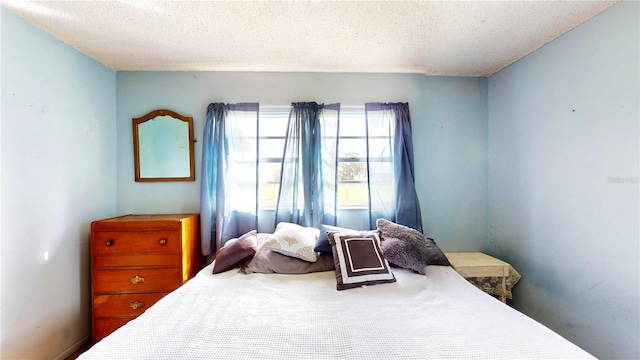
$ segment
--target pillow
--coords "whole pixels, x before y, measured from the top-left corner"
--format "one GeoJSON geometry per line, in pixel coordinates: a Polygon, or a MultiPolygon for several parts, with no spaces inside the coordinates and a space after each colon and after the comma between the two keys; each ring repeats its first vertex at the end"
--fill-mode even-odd
{"type": "Polygon", "coordinates": [[[255,255],[248,263],[246,263],[242,270],[246,274],[257,273],[300,274],[327,271],[334,269],[333,256],[326,254],[320,254],[317,261],[313,263],[296,258],[280,254],[270,249],[260,246],[255,255]]]}
{"type": "Polygon", "coordinates": [[[332,246],[334,263],[336,271],[337,290],[343,290],[368,285],[396,282],[396,280],[389,267],[388,263],[385,259],[382,252],[378,235],[374,233],[368,235],[330,232],[328,236],[332,246]]]}
{"type": "Polygon", "coordinates": [[[257,230],[253,230],[237,238],[227,241],[223,247],[217,251],[215,262],[213,269],[213,274],[215,274],[229,270],[243,264],[252,258],[256,252],[257,244],[257,230]]]}
{"type": "Polygon", "coordinates": [[[332,254],[332,248],[328,237],[328,233],[331,232],[352,233],[357,234],[370,234],[372,231],[358,231],[340,227],[329,225],[321,224],[319,228],[320,233],[318,239],[314,248],[314,251],[324,253],[332,254]]]}
{"type": "Polygon", "coordinates": [[[312,227],[303,227],[296,224],[282,222],[277,225],[275,232],[265,242],[263,246],[281,254],[301,259],[306,261],[313,262],[317,261],[318,255],[314,250],[314,246],[319,235],[319,230],[312,227]]]}
{"type": "Polygon", "coordinates": [[[450,266],[450,263],[442,251],[431,238],[426,238],[423,234],[416,230],[390,221],[385,219],[377,219],[376,224],[382,241],[381,246],[385,258],[391,263],[398,266],[409,269],[421,274],[426,274],[426,265],[435,265],[450,266]]]}

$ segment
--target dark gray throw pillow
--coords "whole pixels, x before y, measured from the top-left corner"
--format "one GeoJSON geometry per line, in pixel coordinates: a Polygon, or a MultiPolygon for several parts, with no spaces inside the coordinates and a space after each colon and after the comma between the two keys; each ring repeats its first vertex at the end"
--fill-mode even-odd
{"type": "Polygon", "coordinates": [[[442,251],[436,244],[434,240],[426,237],[417,230],[395,223],[385,219],[377,219],[376,223],[381,240],[381,247],[385,258],[392,264],[415,271],[421,274],[426,274],[426,265],[435,265],[450,266],[450,263],[442,251]]]}
{"type": "Polygon", "coordinates": [[[254,257],[244,265],[243,270],[244,274],[261,273],[268,274],[272,273],[283,274],[303,274],[317,272],[329,271],[334,269],[334,261],[332,255],[324,254],[319,254],[316,262],[310,262],[284,255],[265,247],[259,246],[257,251],[254,257]]]}
{"type": "Polygon", "coordinates": [[[213,274],[215,274],[229,270],[241,265],[253,258],[256,253],[257,245],[257,230],[253,230],[237,238],[227,241],[223,247],[217,251],[216,257],[213,269],[213,274]]]}

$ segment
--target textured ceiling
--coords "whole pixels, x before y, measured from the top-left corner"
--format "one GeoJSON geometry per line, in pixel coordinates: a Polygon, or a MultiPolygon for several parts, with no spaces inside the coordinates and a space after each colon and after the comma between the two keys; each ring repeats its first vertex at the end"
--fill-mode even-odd
{"type": "Polygon", "coordinates": [[[431,75],[458,75],[479,76],[490,75],[519,59],[607,8],[616,1],[242,1],[6,1],[1,5],[114,70],[177,70],[244,71],[424,73],[431,75]]]}

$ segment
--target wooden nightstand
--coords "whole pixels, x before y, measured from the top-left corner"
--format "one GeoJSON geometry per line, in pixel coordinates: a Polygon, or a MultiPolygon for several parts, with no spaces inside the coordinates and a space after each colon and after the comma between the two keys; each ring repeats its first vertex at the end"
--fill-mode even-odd
{"type": "Polygon", "coordinates": [[[510,264],[480,252],[453,252],[445,254],[454,269],[462,276],[477,287],[487,293],[498,297],[501,301],[506,303],[506,299],[512,299],[511,289],[519,280],[521,276],[510,264]]]}

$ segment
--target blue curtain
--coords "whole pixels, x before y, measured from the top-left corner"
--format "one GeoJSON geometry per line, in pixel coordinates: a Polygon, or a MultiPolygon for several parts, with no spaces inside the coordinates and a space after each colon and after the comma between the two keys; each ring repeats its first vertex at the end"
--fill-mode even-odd
{"type": "Polygon", "coordinates": [[[280,187],[275,216],[275,223],[284,222],[289,222],[307,226],[318,226],[322,224],[336,225],[337,195],[337,152],[340,104],[318,104],[313,102],[292,103],[287,129],[280,180],[280,187]]]}
{"type": "Polygon", "coordinates": [[[213,103],[208,106],[205,120],[203,140],[200,213],[201,223],[201,248],[204,255],[212,254],[228,240],[258,228],[258,129],[259,107],[258,103],[245,103],[233,104],[213,103]]]}
{"type": "Polygon", "coordinates": [[[375,229],[377,218],[384,218],[415,229],[422,232],[421,212],[415,188],[414,161],[409,107],[408,103],[365,103],[367,142],[367,162],[369,185],[369,216],[370,228],[375,229]]]}

